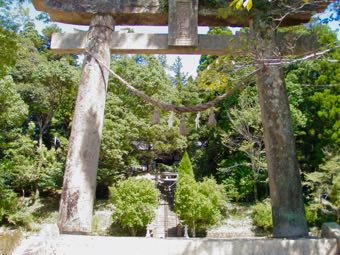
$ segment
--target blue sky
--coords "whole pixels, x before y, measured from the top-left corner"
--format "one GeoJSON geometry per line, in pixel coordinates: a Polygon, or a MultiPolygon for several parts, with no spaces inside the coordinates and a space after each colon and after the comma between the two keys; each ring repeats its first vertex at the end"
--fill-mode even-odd
{"type": "MultiPolygon", "coordinates": [[[[183,65],[183,72],[196,78],[197,72],[196,74],[197,67],[199,63],[200,55],[167,55],[167,59],[169,67],[173,63],[177,56],[181,57],[183,65]]],[[[163,26],[163,27],[159,26],[155,27],[156,26],[136,26],[132,28],[137,34],[138,32],[145,33],[168,33],[168,27],[163,26]]],[[[76,29],[81,30],[88,30],[88,26],[80,26],[58,23],[54,23],[61,27],[63,31],[68,32],[72,32],[76,29]]],[[[332,30],[337,31],[338,38],[340,39],[340,22],[338,21],[328,23],[332,30]]],[[[29,11],[31,16],[34,17],[40,13],[35,10],[32,4],[28,4],[29,11]]],[[[36,20],[36,26],[39,31],[41,31],[45,25],[45,24],[36,20]]],[[[208,27],[199,27],[199,34],[206,34],[208,30],[208,27]]],[[[116,31],[120,31],[122,29],[127,27],[116,26],[116,31]]],[[[240,29],[238,28],[232,28],[233,33],[234,32],[240,29]]],[[[321,18],[327,15],[327,13],[319,15],[321,18]]]]}

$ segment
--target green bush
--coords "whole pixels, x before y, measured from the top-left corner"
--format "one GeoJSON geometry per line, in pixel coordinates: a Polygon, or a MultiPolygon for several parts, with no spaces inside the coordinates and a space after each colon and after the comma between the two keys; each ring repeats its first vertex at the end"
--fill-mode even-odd
{"type": "Polygon", "coordinates": [[[262,202],[257,203],[254,207],[252,217],[254,225],[259,228],[267,232],[271,231],[273,227],[272,218],[271,208],[270,201],[271,200],[267,199],[262,202]]]}
{"type": "Polygon", "coordinates": [[[9,216],[15,213],[17,207],[18,201],[17,196],[13,191],[9,189],[4,187],[0,187],[0,222],[7,221],[9,216]]]}
{"type": "Polygon", "coordinates": [[[314,226],[316,224],[318,217],[318,212],[321,207],[317,205],[313,204],[305,207],[306,219],[309,226],[314,226]]]}
{"type": "MultiPolygon", "coordinates": [[[[224,185],[227,197],[233,201],[239,202],[244,201],[248,201],[253,198],[254,186],[254,182],[252,169],[248,165],[248,160],[241,154],[237,154],[231,159],[225,159],[220,162],[217,170],[218,172],[218,180],[224,185]]],[[[265,177],[259,175],[259,180],[261,180],[265,177]]]]}
{"type": "Polygon", "coordinates": [[[222,186],[218,185],[214,179],[205,178],[202,182],[196,182],[194,176],[190,159],[187,153],[185,153],[179,165],[179,177],[176,185],[175,202],[175,210],[181,220],[191,228],[192,236],[195,237],[197,230],[200,231],[206,229],[206,228],[215,224],[221,219],[221,212],[223,208],[225,194],[222,186]]]}
{"type": "Polygon", "coordinates": [[[32,222],[33,218],[32,213],[28,212],[26,206],[25,206],[21,203],[20,203],[16,193],[0,184],[0,223],[4,223],[12,225],[18,225],[27,226],[32,222]]]}
{"type": "Polygon", "coordinates": [[[111,201],[114,204],[115,208],[113,215],[113,220],[118,223],[124,228],[128,229],[131,235],[135,236],[138,232],[146,227],[150,223],[154,216],[158,203],[159,192],[152,181],[143,179],[129,178],[129,179],[121,181],[115,186],[109,188],[111,201]]]}
{"type": "Polygon", "coordinates": [[[316,199],[315,200],[305,207],[307,223],[308,223],[309,227],[315,227],[319,228],[321,227],[323,223],[337,221],[337,208],[332,204],[326,200],[322,199],[323,200],[316,199]]]}
{"type": "Polygon", "coordinates": [[[331,202],[337,207],[340,208],[340,173],[338,173],[338,174],[333,180],[330,196],[330,198],[331,202]]]}

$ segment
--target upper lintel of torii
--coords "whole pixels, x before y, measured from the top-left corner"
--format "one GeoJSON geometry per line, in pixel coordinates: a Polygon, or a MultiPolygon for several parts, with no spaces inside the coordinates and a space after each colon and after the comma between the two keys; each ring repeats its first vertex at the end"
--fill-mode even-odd
{"type": "MultiPolygon", "coordinates": [[[[238,13],[223,19],[218,17],[218,7],[210,9],[199,4],[202,0],[109,0],[84,0],[80,1],[68,0],[32,0],[35,7],[50,14],[52,20],[67,23],[88,25],[96,14],[112,15],[114,19],[114,25],[168,25],[169,34],[153,34],[123,33],[115,32],[110,44],[111,54],[195,54],[249,56],[254,44],[248,34],[242,33],[233,36],[203,35],[198,35],[198,25],[219,26],[249,26],[248,16],[238,13]],[[168,3],[169,7],[162,7],[162,3],[168,3]]],[[[83,53],[88,44],[89,40],[86,32],[79,31],[74,33],[56,33],[52,35],[51,49],[59,53],[83,53]]],[[[280,41],[278,47],[282,55],[301,55],[315,51],[318,47],[316,39],[312,37],[282,33],[279,35],[280,41]]],[[[309,21],[313,12],[323,10],[329,1],[322,2],[318,1],[317,4],[305,4],[298,8],[297,14],[285,14],[279,25],[294,25],[309,21]]],[[[225,8],[230,4],[226,2],[225,8]]]]}
{"type": "MultiPolygon", "coordinates": [[[[111,14],[115,19],[115,25],[150,25],[155,26],[168,25],[167,4],[167,0],[82,0],[78,1],[70,0],[33,0],[33,4],[37,10],[49,13],[50,16],[53,21],[72,24],[87,25],[90,23],[92,16],[98,13],[103,14],[111,14]]],[[[225,5],[217,7],[206,6],[200,4],[198,10],[198,26],[237,26],[239,27],[248,26],[248,22],[243,16],[236,13],[225,18],[217,17],[218,9],[222,7],[227,8],[230,1],[225,1],[225,5]]],[[[281,26],[290,26],[308,22],[313,14],[324,10],[330,1],[317,1],[317,4],[307,4],[297,12],[289,15],[282,21],[281,26]]]]}

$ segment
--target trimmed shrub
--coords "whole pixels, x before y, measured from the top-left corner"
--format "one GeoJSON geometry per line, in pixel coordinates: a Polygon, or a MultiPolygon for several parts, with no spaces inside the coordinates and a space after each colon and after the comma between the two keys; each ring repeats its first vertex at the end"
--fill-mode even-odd
{"type": "Polygon", "coordinates": [[[179,165],[179,177],[176,185],[175,202],[175,210],[181,220],[191,228],[192,236],[195,237],[197,231],[205,230],[208,227],[216,224],[221,218],[221,212],[223,207],[225,194],[223,186],[217,184],[214,179],[206,178],[201,182],[196,182],[194,176],[190,159],[187,153],[185,153],[179,165]]]}
{"type": "Polygon", "coordinates": [[[159,192],[152,181],[143,179],[129,178],[126,180],[120,181],[117,185],[109,188],[111,201],[115,207],[113,215],[113,220],[129,231],[132,236],[136,236],[139,231],[144,229],[150,223],[154,216],[155,210],[158,206],[158,202],[159,192]]]}
{"type": "Polygon", "coordinates": [[[254,225],[259,228],[267,232],[271,231],[273,227],[272,219],[272,215],[270,201],[271,200],[267,199],[262,202],[257,203],[254,207],[252,217],[254,225]]]}

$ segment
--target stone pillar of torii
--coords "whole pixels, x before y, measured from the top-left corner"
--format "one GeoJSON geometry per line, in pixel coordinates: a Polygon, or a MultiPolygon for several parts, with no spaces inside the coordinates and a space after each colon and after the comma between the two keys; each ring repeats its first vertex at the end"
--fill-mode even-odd
{"type": "MultiPolygon", "coordinates": [[[[98,0],[94,1],[86,0],[80,1],[32,0],[37,10],[48,12],[53,20],[66,23],[90,25],[89,32],[59,33],[52,36],[52,50],[61,53],[81,53],[85,52],[85,56],[74,115],[61,198],[58,225],[61,233],[78,234],[87,234],[91,232],[91,227],[100,145],[109,72],[93,56],[98,57],[106,66],[110,66],[110,53],[121,54],[134,54],[138,53],[149,54],[199,54],[245,56],[255,49],[256,67],[260,68],[257,77],[266,152],[268,163],[269,181],[273,220],[273,237],[293,238],[307,236],[308,232],[303,202],[300,176],[295,153],[295,145],[282,65],[268,65],[266,59],[280,59],[282,55],[300,55],[312,52],[317,47],[315,38],[308,38],[301,36],[295,38],[290,34],[280,34],[273,28],[276,24],[266,24],[255,14],[252,19],[246,19],[236,15],[223,19],[217,17],[217,10],[199,6],[198,0],[169,0],[168,15],[158,0],[118,0],[112,1],[98,0]],[[223,26],[250,26],[253,37],[252,41],[247,33],[230,36],[206,35],[197,35],[198,25],[223,26]],[[169,25],[169,34],[114,33],[114,25],[169,25]]],[[[323,10],[328,3],[320,4],[307,4],[296,14],[286,15],[285,19],[280,21],[282,25],[294,25],[309,21],[313,12],[323,10]]]]}

